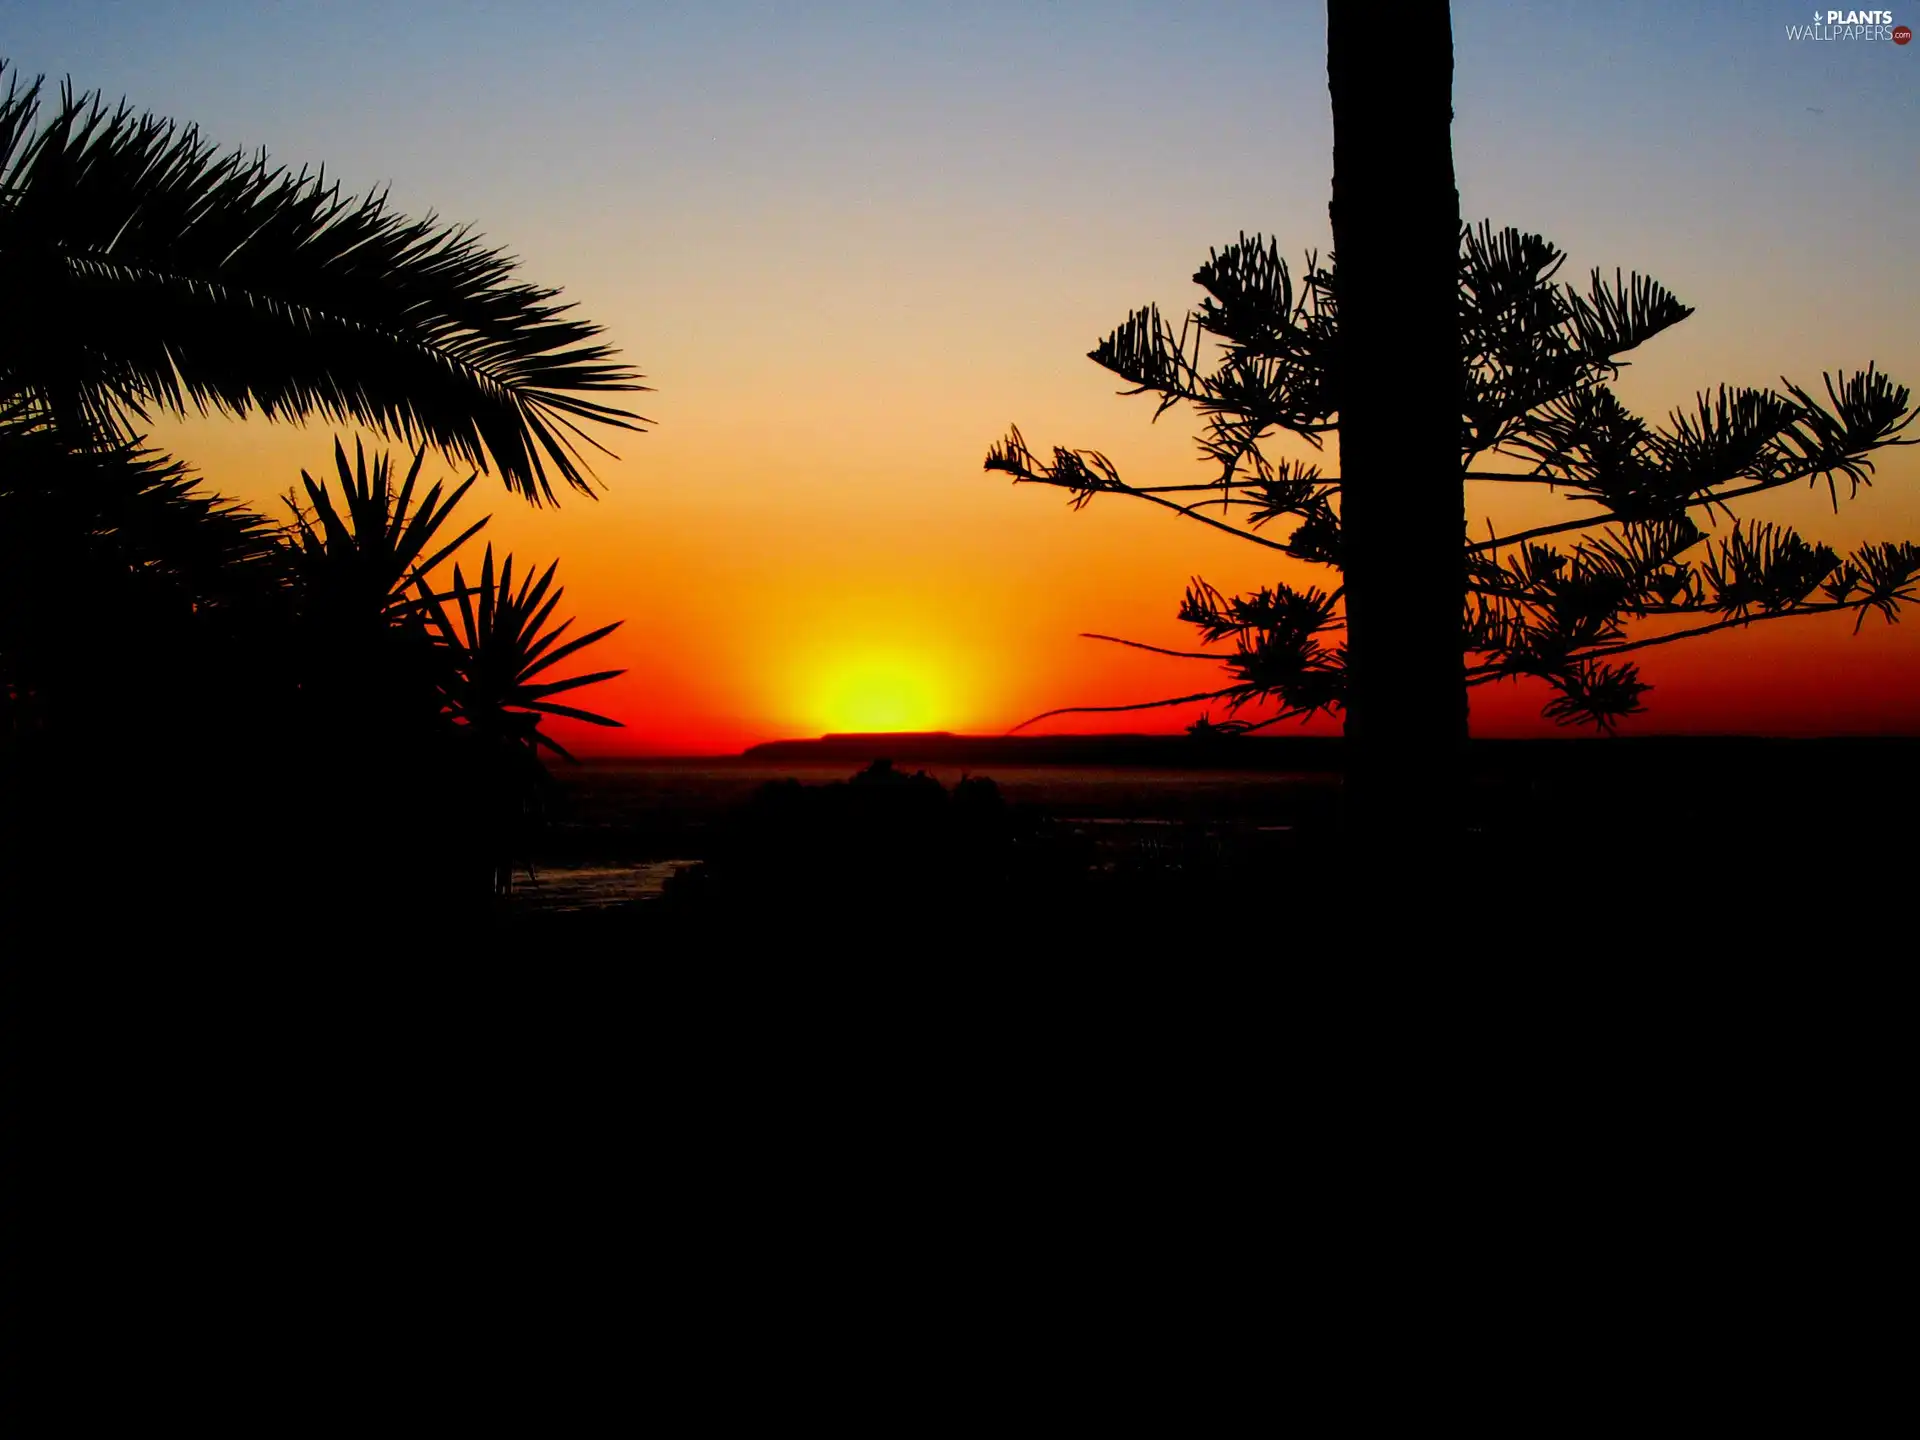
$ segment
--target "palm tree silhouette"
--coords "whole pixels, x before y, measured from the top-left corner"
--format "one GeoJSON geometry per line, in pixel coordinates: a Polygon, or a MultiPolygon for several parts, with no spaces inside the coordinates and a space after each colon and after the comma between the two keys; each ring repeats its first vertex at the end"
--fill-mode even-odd
{"type": "MultiPolygon", "coordinates": [[[[264,662],[272,649],[252,642],[288,620],[284,550],[269,519],[208,491],[179,463],[129,442],[74,450],[31,405],[0,397],[0,737],[15,740],[51,725],[84,724],[115,709],[122,696],[172,691],[176,714],[190,692],[203,692],[209,677],[195,673],[199,660],[239,645],[264,662]]],[[[237,681],[229,666],[219,665],[221,683],[237,681]]]]}
{"type": "Polygon", "coordinates": [[[306,714],[335,750],[355,745],[347,736],[364,736],[376,753],[436,746],[440,738],[444,663],[414,587],[489,522],[484,516],[444,544],[440,532],[476,478],[471,477],[443,497],[444,482],[436,482],[414,503],[426,451],[421,449],[396,490],[391,459],[383,454],[370,461],[358,442],[352,462],[336,439],[335,460],[341,503],[336,505],[330,484],[301,472],[307,505],[288,495],[293,518],[284,541],[297,621],[292,639],[306,714]],[[377,721],[377,739],[367,736],[369,718],[377,721]]]}
{"type": "Polygon", "coordinates": [[[605,451],[582,427],[593,424],[640,431],[644,418],[595,397],[647,388],[551,290],[515,281],[513,259],[463,228],[390,212],[384,192],[349,197],[320,173],[294,172],[238,151],[222,155],[197,130],[64,88],[52,117],[40,125],[42,79],[24,85],[14,71],[0,100],[0,274],[10,321],[0,332],[0,393],[22,399],[77,446],[131,440],[155,410],[355,422],[412,445],[423,442],[480,471],[496,466],[507,488],[535,503],[554,500],[554,484],[591,491],[582,446],[605,451]]]}
{"type": "Polygon", "coordinates": [[[572,621],[547,624],[565,589],[553,587],[557,560],[536,577],[528,571],[515,589],[512,556],[505,557],[496,580],[492,547],[487,546],[476,585],[470,585],[456,562],[451,594],[435,595],[424,576],[415,582],[423,609],[447,656],[441,684],[445,704],[481,780],[484,842],[491,858],[496,890],[509,890],[515,861],[524,859],[524,842],[552,782],[537,753],[544,748],[571,762],[575,758],[539,727],[543,716],[562,716],[598,726],[619,728],[621,721],[556,701],[552,697],[616,677],[625,671],[609,670],[549,680],[537,678],[620,627],[618,621],[566,640],[572,621]],[[460,616],[457,629],[443,602],[451,598],[460,616]]]}
{"type": "Polygon", "coordinates": [[[89,845],[96,830],[151,864],[176,919],[196,911],[182,870],[245,874],[269,894],[276,855],[358,873],[370,894],[411,874],[402,848],[445,850],[418,827],[457,835],[471,816],[462,737],[483,709],[413,590],[479,526],[446,543],[438,532],[473,480],[414,499],[425,448],[433,448],[537,505],[564,489],[592,493],[593,426],[639,431],[647,422],[611,398],[647,388],[551,290],[519,281],[512,258],[461,228],[392,213],[382,192],[355,199],[323,176],[216,149],[197,131],[65,87],[43,118],[42,89],[0,62],[0,277],[8,310],[0,351],[0,558],[19,557],[0,593],[0,840],[23,855],[89,845]],[[336,447],[340,499],[309,476],[289,532],[207,490],[140,438],[154,415],[192,412],[361,424],[419,452],[396,490],[391,464],[336,447]],[[50,777],[87,776],[82,797],[50,777]]]}
{"type": "Polygon", "coordinates": [[[538,683],[535,678],[564,659],[607,636],[624,622],[612,623],[561,643],[573,620],[544,629],[565,589],[550,589],[559,562],[553,562],[536,578],[526,573],[517,592],[512,585],[513,557],[506,557],[495,581],[492,548],[487,546],[477,584],[469,587],[457,563],[454,568],[454,588],[450,597],[434,596],[423,578],[416,584],[437,632],[458,653],[458,675],[447,699],[455,716],[478,729],[512,735],[530,746],[544,747],[569,760],[574,758],[551,738],[532,729],[543,715],[563,716],[598,726],[619,727],[619,721],[552,700],[552,696],[616,677],[624,671],[611,670],[538,683]],[[453,598],[462,623],[456,632],[441,601],[453,598]]]}
{"type": "Polygon", "coordinates": [[[389,456],[368,457],[358,444],[351,460],[336,441],[337,503],[331,483],[301,472],[307,503],[288,497],[294,513],[285,541],[297,620],[298,676],[311,751],[327,782],[313,788],[313,808],[347,836],[357,831],[399,831],[432,815],[442,822],[442,843],[459,849],[455,871],[488,873],[496,890],[506,889],[552,781],[537,754],[542,747],[570,761],[574,758],[539,726],[544,716],[557,714],[612,728],[620,723],[551,698],[623,673],[615,670],[542,681],[552,667],[618,628],[617,622],[567,640],[572,620],[549,624],[564,591],[553,586],[557,563],[516,583],[511,555],[496,569],[489,545],[475,585],[455,563],[451,589],[436,592],[432,574],[488,523],[485,516],[443,541],[452,512],[476,480],[471,476],[448,494],[438,481],[415,501],[425,449],[397,484],[389,456]]]}
{"type": "Polygon", "coordinates": [[[394,491],[390,456],[376,456],[370,467],[363,448],[356,442],[354,461],[350,466],[343,446],[335,440],[336,469],[346,507],[344,516],[334,504],[328,487],[303,470],[301,480],[311,508],[303,508],[291,494],[288,498],[294,515],[291,538],[294,574],[310,598],[327,597],[327,603],[380,622],[417,606],[413,586],[486,525],[490,517],[482,517],[449,542],[427,553],[448,517],[475,482],[471,476],[443,499],[444,481],[431,485],[414,509],[414,493],[426,451],[418,451],[398,491],[394,491]]]}

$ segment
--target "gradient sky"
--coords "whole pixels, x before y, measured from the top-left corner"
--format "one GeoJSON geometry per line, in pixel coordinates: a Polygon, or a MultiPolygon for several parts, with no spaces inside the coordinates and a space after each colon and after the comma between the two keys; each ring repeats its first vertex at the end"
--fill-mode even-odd
{"type": "MultiPolygon", "coordinates": [[[[1070,513],[1060,493],[981,474],[982,455],[1012,420],[1032,442],[1102,448],[1137,482],[1197,479],[1191,424],[1130,399],[1083,354],[1136,304],[1188,305],[1196,263],[1242,230],[1276,234],[1287,252],[1327,248],[1331,132],[1319,3],[595,3],[0,3],[0,55],[296,164],[322,164],[352,191],[387,185],[398,209],[472,223],[599,321],[656,390],[638,405],[658,425],[599,468],[606,495],[536,512],[481,482],[492,537],[526,558],[560,557],[568,608],[586,625],[626,618],[593,667],[628,666],[594,701],[630,728],[567,738],[617,750],[709,753],[780,735],[866,728],[999,730],[1053,705],[1119,703],[1200,688],[1220,672],[1076,639],[1086,629],[1186,647],[1174,610],[1189,574],[1240,589],[1290,573],[1254,548],[1124,499],[1070,513]]],[[[1812,16],[1800,1],[1457,3],[1455,149],[1464,214],[1542,231],[1587,266],[1651,272],[1699,312],[1642,353],[1619,388],[1656,417],[1706,386],[1807,381],[1869,362],[1920,385],[1920,306],[1910,276],[1920,237],[1920,45],[1788,42],[1785,29],[1812,16]]],[[[1636,730],[1920,731],[1920,616],[1894,628],[1842,618],[1788,621],[1649,654],[1650,710],[1636,730]]],[[[158,437],[223,491],[264,505],[331,457],[328,431],[211,419],[164,427],[158,437]]],[[[1891,451],[1872,490],[1835,515],[1801,492],[1761,510],[1836,544],[1920,537],[1920,451],[1891,451]]],[[[1475,691],[1477,733],[1539,733],[1539,690],[1475,691]]],[[[1053,728],[1178,728],[1192,712],[1155,712],[1053,728]]]]}

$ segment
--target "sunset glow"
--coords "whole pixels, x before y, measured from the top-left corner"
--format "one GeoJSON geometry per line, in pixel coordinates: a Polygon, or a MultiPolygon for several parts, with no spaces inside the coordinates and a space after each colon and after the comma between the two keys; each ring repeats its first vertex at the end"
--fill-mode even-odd
{"type": "Polygon", "coordinates": [[[931,672],[924,660],[910,653],[854,655],[821,668],[812,708],[821,730],[842,732],[917,731],[950,728],[951,702],[944,694],[943,677],[931,672]]]}
{"type": "MultiPolygon", "coordinates": [[[[1471,1022],[1603,1064],[1607,1118],[1686,1183],[1759,1125],[1839,1195],[1900,1132],[1861,1096],[1895,1095],[1920,829],[1920,49],[1890,11],[1809,13],[1800,0],[568,0],[28,1],[0,16],[0,952],[21,975],[17,1058],[45,1152],[0,1167],[59,1227],[18,1227],[59,1276],[19,1333],[81,1341],[61,1404],[243,1413],[525,1411],[558,1435],[656,1410],[778,1430],[825,1396],[854,1411],[951,1302],[815,1322],[817,1310],[983,1232],[1109,1129],[1237,1137],[1232,1093],[1292,1077],[1294,1016],[1384,1034],[1404,1092],[1407,1016],[1455,1051],[1419,1070],[1482,1075],[1471,1022]],[[941,1132],[992,1141],[949,1182],[941,1132]],[[879,1366],[845,1363],[875,1331],[879,1366]]],[[[1364,1145],[1374,1058],[1311,1097],[1312,1126],[1364,1145]]],[[[1501,1077],[1500,1114],[1580,1121],[1552,1074],[1501,1077]]],[[[1826,1263],[1831,1226],[1768,1248],[1826,1263]]]]}
{"type": "MultiPolygon", "coordinates": [[[[1329,245],[1330,132],[1322,6],[1009,4],[621,7],[272,10],[182,4],[155,18],[85,3],[18,17],[7,43],[21,70],[77,79],[294,166],[317,162],[358,190],[389,185],[395,207],[473,223],[594,320],[654,389],[637,406],[657,423],[644,435],[609,435],[600,496],[532,510],[484,478],[466,505],[497,547],[559,565],[581,628],[626,620],[594,657],[628,672],[594,694],[624,731],[556,724],[563,742],[592,752],[713,753],[780,736],[891,728],[999,732],[1052,707],[1115,705],[1203,689],[1217,669],[1079,638],[1087,630],[1188,650],[1195,636],[1174,617],[1189,576],[1232,590],[1320,573],[1137,503],[1103,498],[1075,513],[1059,494],[981,474],[982,455],[1013,421],[1035,446],[1097,447],[1139,484],[1199,479],[1192,415],[1127,398],[1085,352],[1138,305],[1176,316],[1198,296],[1189,278],[1210,248],[1257,229],[1294,257],[1329,245]]],[[[1719,383],[1774,386],[1868,364],[1920,384],[1920,301],[1909,281],[1920,207],[1912,154],[1920,47],[1789,43],[1798,8],[1744,3],[1526,7],[1456,3],[1456,163],[1464,215],[1539,230],[1571,253],[1567,279],[1619,266],[1655,275],[1698,313],[1633,357],[1619,393],[1655,421],[1719,383]]],[[[1645,654],[1649,712],[1630,731],[1920,732],[1920,625],[1875,619],[1788,621],[1645,654]]],[[[265,507],[331,454],[330,430],[207,418],[158,426],[154,435],[224,492],[265,507]]],[[[1920,536],[1920,450],[1885,451],[1872,487],[1832,514],[1823,488],[1756,509],[1836,545],[1920,536]]],[[[1478,734],[1549,734],[1541,688],[1476,690],[1478,734]]],[[[1469,490],[1471,519],[1566,519],[1564,497],[1482,485],[1469,490]]],[[[1194,707],[1049,720],[1047,730],[1178,730],[1201,713],[1194,707]]]]}

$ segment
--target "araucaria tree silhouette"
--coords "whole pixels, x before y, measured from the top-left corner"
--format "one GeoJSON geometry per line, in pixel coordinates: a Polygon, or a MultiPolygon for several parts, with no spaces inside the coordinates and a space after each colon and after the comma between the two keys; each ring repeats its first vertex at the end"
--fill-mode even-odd
{"type": "Polygon", "coordinates": [[[1425,841],[1451,821],[1467,724],[1460,629],[1462,487],[1455,479],[1452,431],[1463,400],[1454,300],[1459,208],[1450,138],[1452,53],[1447,0],[1402,5],[1384,30],[1373,7],[1332,0],[1328,8],[1328,73],[1334,128],[1331,224],[1340,267],[1330,284],[1340,324],[1330,338],[1330,392],[1338,396],[1347,645],[1348,808],[1354,831],[1378,844],[1438,855],[1425,841]]]}
{"type": "Polygon", "coordinates": [[[1720,387],[1656,425],[1630,412],[1611,389],[1627,354],[1693,313],[1652,278],[1593,271],[1584,288],[1560,281],[1565,256],[1538,234],[1458,225],[1451,168],[1430,143],[1442,94],[1395,58],[1401,43],[1446,49],[1443,5],[1440,35],[1422,34],[1417,6],[1355,56],[1356,36],[1340,4],[1330,5],[1330,72],[1336,107],[1335,255],[1292,272],[1273,241],[1248,235],[1211,253],[1192,278],[1207,294],[1175,329],[1153,305],[1134,313],[1089,354],[1165,411],[1185,401],[1205,419],[1200,448],[1214,475],[1200,483],[1132,485],[1101,452],[1060,447],[1038,456],[1016,428],[988,452],[986,469],[1068,490],[1077,509],[1104,493],[1137,497],[1333,574],[1324,585],[1275,584],[1233,597],[1195,579],[1178,612],[1209,648],[1174,654],[1225,664],[1226,683],[1133,706],[1070,707],[1050,714],[1223,701],[1228,712],[1271,705],[1272,714],[1225,722],[1239,732],[1320,713],[1345,713],[1363,827],[1402,826],[1414,837],[1448,821],[1450,774],[1465,727],[1465,692],[1507,680],[1544,682],[1550,719],[1609,730],[1644,707],[1634,652],[1696,636],[1796,616],[1848,612],[1890,620],[1920,592],[1920,544],[1882,541],[1845,554],[1746,513],[1754,498],[1790,485],[1824,486],[1834,506],[1871,481],[1874,451],[1898,443],[1915,416],[1909,391],[1875,368],[1776,389],[1720,387]],[[1573,518],[1512,533],[1462,532],[1464,484],[1551,486],[1582,507],[1573,518]],[[1368,65],[1407,87],[1420,139],[1407,154],[1374,122],[1342,123],[1344,85],[1368,65]],[[1318,449],[1338,433],[1341,474],[1263,451],[1285,434],[1318,449]],[[1451,315],[1431,315],[1433,226],[1449,232],[1451,315]],[[1383,179],[1394,172],[1411,187],[1403,220],[1383,179]]]}

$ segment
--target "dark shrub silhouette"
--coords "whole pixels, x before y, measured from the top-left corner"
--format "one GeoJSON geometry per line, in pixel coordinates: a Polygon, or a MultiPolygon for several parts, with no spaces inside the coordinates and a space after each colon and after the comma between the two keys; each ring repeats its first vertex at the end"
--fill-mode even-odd
{"type": "Polygon", "coordinates": [[[1029,809],[1007,804],[993,780],[964,776],[950,790],[924,772],[904,773],[882,758],[848,780],[808,786],[795,778],[768,783],[732,818],[711,859],[668,885],[668,905],[714,915],[857,914],[964,914],[1003,906],[1013,897],[1059,883],[1084,862],[1070,837],[1029,809]]]}
{"type": "MultiPolygon", "coordinates": [[[[327,875],[332,893],[300,935],[362,906],[426,905],[472,849],[510,849],[501,784],[522,796],[537,765],[501,764],[541,740],[523,719],[513,743],[469,743],[501,713],[588,681],[497,675],[498,641],[428,625],[415,582],[467,537],[439,537],[440,555],[422,549],[458,495],[388,512],[388,472],[351,474],[341,453],[341,511],[311,482],[292,545],[280,545],[274,522],[210,493],[138,438],[154,410],[348,421],[461,458],[536,504],[554,499],[555,483],[589,493],[588,425],[639,430],[642,419],[606,398],[645,387],[550,290],[521,282],[513,260],[463,229],[392,213],[383,193],[361,199],[239,151],[221,155],[196,131],[66,88],[45,116],[41,88],[0,64],[0,274],[11,308],[0,338],[0,540],[11,566],[0,586],[0,828],[9,904],[28,896],[35,929],[53,925],[250,938],[297,905],[287,875],[327,875]],[[125,903],[87,903],[105,885],[125,903]]],[[[512,606],[489,582],[478,607],[488,617],[512,606]]]]}
{"type": "Polygon", "coordinates": [[[414,503],[424,450],[397,488],[387,456],[369,461],[358,445],[352,463],[336,441],[337,480],[345,506],[336,506],[329,486],[302,473],[309,508],[297,506],[288,544],[296,607],[300,714],[317,769],[306,792],[310,812],[331,817],[326,831],[345,844],[356,832],[397,842],[366,857],[382,905],[411,894],[426,909],[472,909],[510,886],[515,863],[523,863],[551,780],[537,755],[541,747],[573,759],[538,727],[543,714],[561,714],[609,727],[618,722],[551,698],[614,677],[617,670],[547,679],[547,671],[615,630],[618,622],[563,640],[572,620],[548,623],[565,591],[554,586],[556,564],[514,586],[512,556],[503,561],[496,581],[492,548],[485,551],[477,585],[470,585],[454,556],[488,522],[483,517],[450,538],[441,532],[473,478],[446,495],[436,482],[414,503]],[[434,571],[453,559],[452,590],[435,590],[434,571]]]}

